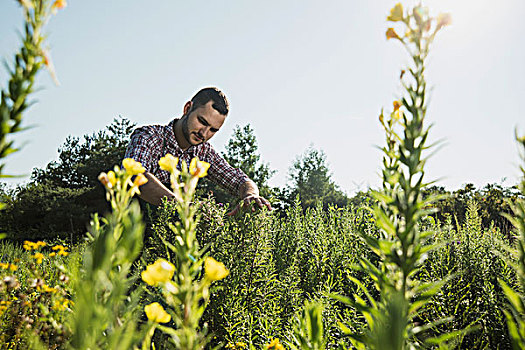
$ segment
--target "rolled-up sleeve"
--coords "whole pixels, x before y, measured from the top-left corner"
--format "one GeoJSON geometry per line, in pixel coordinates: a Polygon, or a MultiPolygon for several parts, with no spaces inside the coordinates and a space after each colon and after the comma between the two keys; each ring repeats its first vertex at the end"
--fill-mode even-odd
{"type": "Polygon", "coordinates": [[[249,180],[248,176],[241,170],[233,167],[220,155],[212,148],[210,147],[204,155],[202,160],[210,163],[210,167],[208,170],[208,175],[210,180],[227,190],[231,194],[236,197],[239,196],[239,192],[240,186],[249,180]]]}

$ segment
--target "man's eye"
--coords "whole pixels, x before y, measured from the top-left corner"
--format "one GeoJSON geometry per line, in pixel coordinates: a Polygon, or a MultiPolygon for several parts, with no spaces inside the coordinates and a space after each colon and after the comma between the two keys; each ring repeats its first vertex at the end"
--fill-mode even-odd
{"type": "Polygon", "coordinates": [[[198,120],[202,125],[207,126],[208,126],[208,123],[206,122],[207,121],[201,118],[198,118],[198,120]]]}

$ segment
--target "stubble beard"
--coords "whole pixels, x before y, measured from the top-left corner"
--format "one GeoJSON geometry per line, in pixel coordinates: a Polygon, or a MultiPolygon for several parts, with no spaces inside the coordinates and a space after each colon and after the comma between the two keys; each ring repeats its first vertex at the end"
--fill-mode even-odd
{"type": "Polygon", "coordinates": [[[182,130],[183,136],[188,144],[191,145],[193,145],[190,138],[188,126],[188,114],[185,114],[182,118],[181,123],[182,121],[182,130]]]}
{"type": "Polygon", "coordinates": [[[182,130],[183,136],[188,144],[191,146],[195,146],[199,144],[204,143],[204,140],[196,142],[196,143],[192,141],[188,126],[189,113],[183,116],[181,120],[182,124],[182,130]]]}

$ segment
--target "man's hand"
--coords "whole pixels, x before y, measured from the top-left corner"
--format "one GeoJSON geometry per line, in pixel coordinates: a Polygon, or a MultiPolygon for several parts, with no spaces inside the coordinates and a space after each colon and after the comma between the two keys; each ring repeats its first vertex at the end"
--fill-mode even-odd
{"type": "Polygon", "coordinates": [[[245,197],[241,200],[241,201],[233,210],[226,214],[229,216],[235,215],[236,214],[243,209],[251,207],[251,211],[255,211],[255,206],[256,206],[261,209],[265,207],[269,210],[273,210],[270,203],[264,198],[257,195],[249,195],[245,197]],[[254,206],[250,205],[254,202],[254,206]]]}

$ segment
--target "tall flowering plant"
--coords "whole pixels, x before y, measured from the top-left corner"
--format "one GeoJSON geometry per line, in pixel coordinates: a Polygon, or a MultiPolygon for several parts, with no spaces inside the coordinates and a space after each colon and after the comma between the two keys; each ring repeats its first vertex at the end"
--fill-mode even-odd
{"type": "Polygon", "coordinates": [[[160,291],[167,307],[167,311],[158,301],[145,306],[144,310],[150,324],[148,334],[143,344],[143,348],[149,348],[156,328],[169,335],[172,342],[177,349],[202,349],[209,341],[205,326],[199,328],[199,321],[209,301],[211,284],[226,277],[229,273],[228,269],[221,263],[210,257],[204,257],[196,239],[197,209],[192,203],[198,179],[206,176],[209,164],[194,157],[188,167],[186,163],[182,162],[181,171],[177,169],[178,159],[168,154],[159,160],[159,164],[162,169],[170,172],[172,189],[175,196],[176,206],[180,221],[170,227],[175,235],[175,241],[171,242],[163,241],[173,254],[170,262],[161,258],[149,266],[141,273],[142,280],[148,285],[160,291]]]}
{"type": "MultiPolygon", "coordinates": [[[[1,91],[0,108],[0,160],[12,153],[18,151],[13,140],[7,140],[10,134],[25,130],[21,125],[24,113],[32,103],[27,100],[29,96],[34,90],[34,84],[36,75],[43,66],[47,67],[56,83],[57,81],[48,49],[44,47],[45,37],[42,30],[50,17],[58,10],[66,6],[66,0],[16,0],[23,7],[25,22],[21,48],[15,55],[13,65],[9,70],[9,79],[7,87],[1,91]]],[[[0,163],[0,177],[6,177],[2,173],[5,163],[0,163]]]]}
{"type": "Polygon", "coordinates": [[[72,333],[70,345],[76,349],[130,349],[135,344],[141,341],[143,334],[136,331],[138,318],[137,307],[141,290],[131,292],[130,268],[140,253],[144,228],[138,203],[132,200],[133,195],[140,193],[139,187],[148,181],[143,174],[144,170],[140,163],[128,158],[122,162],[122,168],[116,167],[111,171],[100,174],[99,179],[106,189],[107,199],[111,204],[112,212],[103,218],[94,215],[88,232],[91,242],[83,258],[84,263],[74,280],[74,313],[70,323],[72,333]]]}
{"type": "MultiPolygon", "coordinates": [[[[507,320],[507,324],[514,349],[525,349],[525,299],[522,293],[514,290],[503,281],[499,280],[501,285],[509,302],[509,310],[504,311],[507,320]]],[[[511,204],[513,215],[506,215],[508,219],[512,222],[516,230],[517,236],[517,256],[518,258],[516,268],[518,279],[518,284],[522,292],[525,290],[525,200],[522,198],[518,198],[515,203],[511,204]]],[[[523,164],[525,164],[525,136],[520,137],[516,137],[520,148],[523,164]]],[[[519,188],[523,196],[525,196],[525,165],[521,165],[522,176],[519,188]]]]}
{"type": "Polygon", "coordinates": [[[442,14],[435,18],[429,15],[427,8],[420,5],[406,11],[399,2],[391,11],[386,19],[394,25],[386,30],[386,38],[402,43],[413,61],[401,74],[401,80],[406,95],[393,103],[393,110],[387,116],[382,112],[379,119],[386,136],[386,144],[383,148],[382,190],[373,193],[378,202],[373,211],[376,222],[380,230],[380,237],[374,237],[364,233],[363,239],[380,260],[379,266],[364,258],[356,268],[370,276],[381,297],[367,290],[361,281],[351,278],[360,288],[361,293],[356,293],[353,298],[337,297],[342,301],[355,307],[366,320],[367,328],[363,333],[356,333],[349,327],[342,325],[343,331],[349,335],[355,348],[390,349],[409,349],[442,341],[453,334],[440,338],[419,337],[422,333],[434,325],[417,325],[415,321],[418,311],[439,289],[442,283],[421,283],[414,278],[432,245],[424,244],[432,233],[420,231],[419,221],[431,212],[429,208],[436,197],[423,198],[422,191],[428,184],[424,181],[425,152],[429,147],[427,143],[429,128],[425,124],[427,105],[427,86],[424,74],[426,61],[432,43],[437,33],[450,22],[450,15],[442,14]]]}

